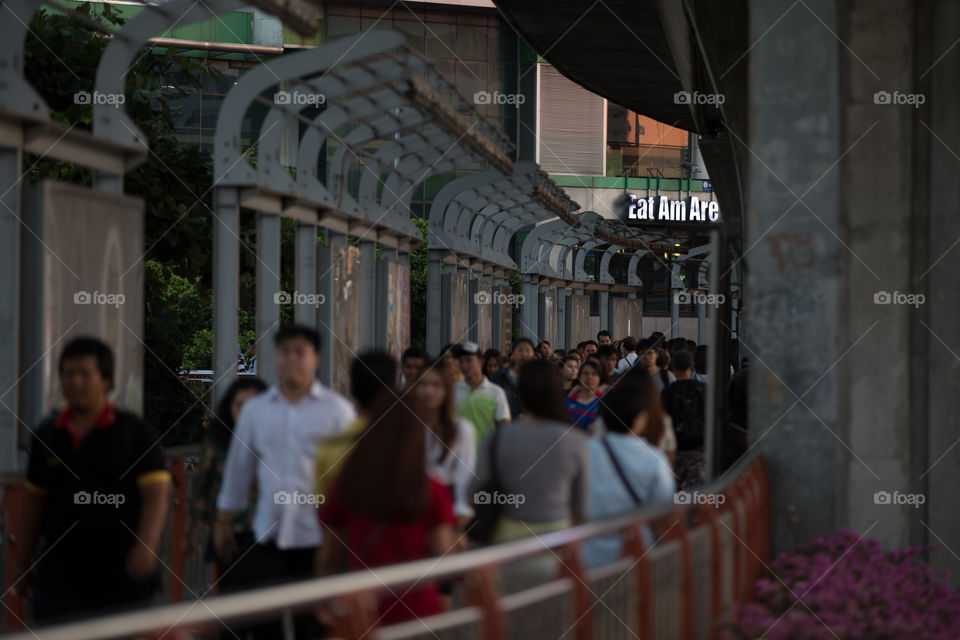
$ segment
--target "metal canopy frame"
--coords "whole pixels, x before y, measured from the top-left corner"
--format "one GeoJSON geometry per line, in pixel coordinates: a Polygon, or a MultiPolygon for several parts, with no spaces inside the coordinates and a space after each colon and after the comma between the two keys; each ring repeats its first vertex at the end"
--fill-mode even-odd
{"type": "MultiPolygon", "coordinates": [[[[423,236],[409,217],[413,190],[431,175],[490,165],[492,173],[512,173],[512,143],[490,123],[436,69],[432,62],[407,46],[402,35],[387,31],[362,34],[270,60],[244,74],[228,94],[217,123],[214,146],[215,201],[219,225],[215,225],[215,323],[214,370],[221,371],[232,366],[237,331],[235,314],[237,282],[239,213],[241,206],[258,212],[257,334],[263,335],[279,322],[279,310],[268,294],[279,289],[279,217],[286,216],[298,219],[298,251],[316,251],[317,226],[326,229],[328,241],[336,234],[360,235],[361,265],[361,340],[364,346],[385,346],[386,286],[376,274],[374,242],[395,248],[402,259],[423,236]],[[240,133],[245,115],[257,103],[269,106],[257,145],[256,167],[245,157],[240,133]],[[291,127],[304,128],[297,140],[295,176],[284,166],[283,152],[291,127]],[[359,180],[350,180],[354,169],[360,171],[359,180]],[[285,90],[288,100],[276,99],[285,90]]],[[[306,257],[317,264],[317,273],[297,270],[297,291],[318,289],[332,301],[332,254],[327,249],[306,257]]],[[[333,317],[325,308],[311,318],[331,338],[333,317]]],[[[272,345],[265,344],[260,351],[261,372],[269,381],[272,345]]],[[[330,348],[322,351],[321,377],[332,377],[330,348]]]]}
{"type": "Polygon", "coordinates": [[[557,216],[559,208],[568,219],[576,219],[572,212],[580,207],[571,199],[533,162],[515,162],[512,175],[505,176],[494,170],[462,177],[447,184],[434,199],[429,218],[429,244],[432,250],[445,250],[469,261],[473,260],[496,269],[516,269],[517,265],[509,256],[509,243],[515,233],[528,226],[541,223],[557,216]]]}
{"type": "Polygon", "coordinates": [[[241,205],[302,219],[348,233],[357,222],[381,232],[373,239],[382,240],[391,233],[417,244],[421,235],[407,216],[413,188],[430,175],[485,162],[510,167],[511,143],[488,122],[436,71],[431,62],[406,46],[401,35],[389,31],[363,34],[269,61],[246,73],[228,95],[215,134],[215,173],[217,186],[242,187],[241,205]],[[263,124],[256,169],[244,159],[239,131],[245,114],[255,101],[272,107],[263,124]],[[323,96],[325,108],[311,120],[299,112],[315,104],[275,104],[262,96],[282,89],[288,83],[294,83],[287,94],[309,93],[323,96]],[[290,176],[280,162],[284,130],[292,123],[307,124],[307,131],[300,139],[296,179],[290,176]],[[317,177],[324,146],[331,138],[340,145],[331,162],[326,185],[317,177]],[[347,188],[349,168],[355,161],[363,166],[359,189],[351,194],[347,188]],[[370,156],[362,147],[376,140],[391,140],[370,156]]]}

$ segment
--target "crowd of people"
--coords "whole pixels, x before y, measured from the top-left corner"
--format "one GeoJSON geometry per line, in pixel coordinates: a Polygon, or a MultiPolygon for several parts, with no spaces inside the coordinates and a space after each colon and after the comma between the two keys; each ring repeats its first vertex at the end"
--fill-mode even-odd
{"type": "MultiPolygon", "coordinates": [[[[309,326],[289,325],[275,333],[277,384],[269,386],[255,376],[238,377],[222,396],[211,420],[191,495],[185,549],[215,563],[219,593],[445,555],[479,545],[500,543],[623,514],[663,500],[703,482],[707,347],[682,338],[667,339],[661,334],[616,340],[606,331],[568,351],[552,349],[548,341],[519,338],[506,355],[470,342],[445,346],[435,357],[418,347],[407,348],[399,362],[381,350],[362,353],[350,364],[350,400],[316,380],[320,336],[309,326]],[[199,529],[211,531],[204,545],[195,545],[199,529]]],[[[66,407],[38,426],[30,454],[16,588],[31,595],[33,617],[38,624],[121,608],[145,606],[157,589],[158,545],[167,515],[171,479],[158,438],[134,415],[114,407],[108,399],[113,380],[113,357],[106,343],[83,337],[68,344],[60,356],[59,371],[66,407]]],[[[423,584],[380,600],[381,625],[443,612],[455,585],[423,584]]],[[[731,380],[728,412],[733,428],[746,432],[746,368],[731,380]]],[[[616,536],[592,540],[582,549],[587,567],[613,561],[620,552],[620,541],[616,536]]],[[[323,636],[324,616],[302,614],[295,619],[298,637],[323,636]]],[[[232,629],[238,637],[279,638],[278,622],[232,629]]]]}

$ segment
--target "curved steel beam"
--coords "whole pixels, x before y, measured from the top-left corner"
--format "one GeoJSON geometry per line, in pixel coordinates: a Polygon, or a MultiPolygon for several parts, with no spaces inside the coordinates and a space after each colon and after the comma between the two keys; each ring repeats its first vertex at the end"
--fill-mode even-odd
{"type": "Polygon", "coordinates": [[[24,118],[44,122],[50,122],[49,106],[24,76],[25,40],[34,16],[45,0],[5,0],[0,7],[0,86],[4,87],[0,94],[0,112],[11,114],[24,118]]]}
{"type": "MultiPolygon", "coordinates": [[[[338,65],[344,65],[402,46],[403,36],[394,32],[383,32],[374,37],[363,34],[355,37],[336,40],[319,48],[311,49],[268,61],[248,71],[227,95],[217,121],[214,152],[214,174],[215,184],[227,186],[246,186],[256,183],[256,176],[252,166],[243,158],[240,140],[242,122],[250,105],[264,92],[276,86],[279,82],[316,75],[338,65]]],[[[321,84],[324,79],[310,83],[311,90],[320,90],[330,100],[333,94],[339,95],[365,87],[378,86],[400,77],[378,77],[370,71],[372,64],[364,66],[364,74],[355,74],[356,82],[347,83],[343,78],[346,74],[322,84],[330,86],[329,93],[321,84]]]]}

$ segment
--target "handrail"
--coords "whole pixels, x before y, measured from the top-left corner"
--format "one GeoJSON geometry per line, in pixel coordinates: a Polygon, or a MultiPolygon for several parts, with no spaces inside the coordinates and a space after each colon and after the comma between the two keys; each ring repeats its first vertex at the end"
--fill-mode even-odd
{"type": "MultiPolygon", "coordinates": [[[[437,581],[470,574],[473,578],[482,577],[490,568],[552,549],[563,551],[591,538],[606,534],[629,532],[624,552],[630,553],[628,545],[635,553],[638,527],[667,518],[682,525],[676,533],[683,549],[684,580],[689,578],[689,544],[686,539],[686,516],[688,511],[702,509],[702,505],[676,505],[667,503],[652,506],[621,517],[586,524],[513,542],[445,556],[377,568],[373,571],[360,571],[204,599],[204,606],[197,606],[196,602],[183,602],[3,636],[12,640],[102,640],[154,633],[171,629],[205,627],[228,621],[250,620],[289,610],[302,610],[323,602],[364,593],[405,587],[424,580],[437,581]]],[[[751,504],[762,514],[770,515],[763,504],[766,475],[761,458],[754,456],[740,461],[724,481],[696,488],[700,494],[729,494],[732,503],[739,495],[749,517],[751,504]]],[[[734,555],[735,599],[741,600],[758,574],[760,563],[753,557],[744,557],[742,550],[734,555]]],[[[739,536],[752,541],[763,554],[769,546],[762,538],[768,529],[765,522],[749,522],[751,535],[739,536]]],[[[740,513],[736,505],[730,504],[718,512],[723,513],[732,507],[734,514],[740,513]]],[[[689,637],[689,622],[684,622],[684,637],[689,637]]],[[[689,589],[684,588],[685,600],[690,598],[689,589]]],[[[739,523],[734,522],[734,530],[739,529],[739,523]]]]}

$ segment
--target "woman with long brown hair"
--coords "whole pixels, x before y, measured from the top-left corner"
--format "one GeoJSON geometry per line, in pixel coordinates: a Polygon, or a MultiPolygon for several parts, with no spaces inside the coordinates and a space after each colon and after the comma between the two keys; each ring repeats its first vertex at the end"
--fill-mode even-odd
{"type": "Polygon", "coordinates": [[[641,435],[653,446],[661,450],[668,458],[672,468],[676,457],[677,443],[671,420],[662,407],[661,396],[651,375],[641,367],[634,366],[618,381],[618,386],[624,385],[631,386],[644,396],[648,410],[648,418],[645,429],[641,435]]]}
{"type": "Polygon", "coordinates": [[[435,361],[427,360],[424,365],[423,371],[412,387],[410,394],[414,401],[419,416],[426,428],[426,463],[428,472],[435,478],[448,486],[452,494],[454,512],[460,529],[466,526],[474,512],[468,497],[469,485],[475,476],[476,454],[476,441],[474,427],[469,421],[456,415],[453,386],[435,361]]]}
{"type": "MultiPolygon", "coordinates": [[[[423,424],[410,402],[396,400],[396,395],[383,392],[371,411],[371,423],[363,437],[358,439],[319,515],[324,532],[318,559],[319,573],[329,573],[344,565],[350,570],[364,569],[441,555],[452,549],[454,518],[449,490],[426,472],[426,436],[423,424]],[[344,546],[348,549],[342,557],[337,554],[344,546]]],[[[441,613],[444,609],[438,590],[434,584],[420,584],[404,592],[400,597],[390,594],[382,597],[379,606],[382,625],[441,613]]]]}

